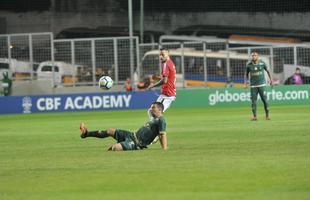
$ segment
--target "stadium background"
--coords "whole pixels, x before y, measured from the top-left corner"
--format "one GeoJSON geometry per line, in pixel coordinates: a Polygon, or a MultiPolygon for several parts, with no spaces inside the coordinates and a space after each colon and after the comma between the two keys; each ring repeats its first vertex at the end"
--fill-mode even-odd
{"type": "MultiPolygon", "coordinates": [[[[209,51],[227,50],[245,55],[255,49],[268,59],[270,67],[275,74],[276,82],[283,84],[294,71],[296,66],[303,66],[302,71],[309,76],[309,67],[310,63],[308,43],[309,37],[308,2],[304,0],[295,5],[290,1],[269,1],[259,3],[248,1],[196,1],[191,4],[187,2],[168,2],[133,1],[133,19],[134,35],[139,37],[131,41],[127,38],[111,38],[128,35],[128,1],[33,1],[30,5],[19,1],[2,1],[0,22],[1,32],[7,34],[0,37],[1,48],[0,57],[25,61],[27,64],[17,63],[16,66],[23,65],[28,71],[13,72],[13,95],[61,93],[75,93],[81,91],[98,92],[95,88],[72,87],[68,89],[49,87],[58,85],[75,86],[95,85],[100,75],[104,73],[110,74],[118,86],[113,89],[117,91],[123,91],[122,83],[129,77],[133,80],[134,72],[147,71],[142,67],[150,67],[149,72],[156,72],[154,63],[145,63],[142,57],[152,50],[159,49],[159,36],[166,34],[180,36],[186,35],[212,38],[192,43],[183,42],[176,44],[160,44],[165,47],[183,49],[189,48],[204,52],[209,51]],[[38,70],[39,64],[44,65],[44,61],[58,61],[69,63],[75,70],[68,76],[61,76],[59,83],[45,81],[37,82],[39,75],[38,70]],[[241,40],[252,40],[252,41],[234,44],[241,36],[241,40]],[[21,79],[36,80],[28,82],[16,81],[21,79]],[[242,49],[226,49],[240,46],[242,49]],[[111,37],[108,39],[100,39],[96,37],[111,37]],[[139,7],[144,3],[143,10],[139,7]]],[[[201,58],[194,60],[188,56],[181,62],[177,64],[181,75],[179,86],[183,87],[208,85],[225,86],[230,80],[237,86],[242,82],[244,67],[247,59],[240,60],[241,55],[231,58],[227,55],[221,59],[201,58]],[[221,73],[222,77],[216,73],[221,73]]],[[[139,74],[133,85],[144,78],[146,74],[139,74]]]]}
{"type": "MultiPolygon", "coordinates": [[[[195,1],[144,1],[144,18],[146,28],[162,31],[166,34],[171,34],[174,30],[183,26],[196,25],[226,25],[237,26],[243,29],[250,27],[255,27],[277,29],[287,29],[293,32],[297,30],[305,30],[309,31],[309,23],[307,19],[309,12],[309,2],[305,0],[301,0],[297,3],[288,0],[284,1],[277,0],[263,1],[231,0],[209,1],[193,0],[195,1]],[[154,26],[157,21],[160,25],[154,26]],[[179,17],[176,19],[171,19],[171,17],[179,17]],[[241,19],[243,16],[248,19],[241,19]]],[[[66,28],[75,27],[82,27],[95,28],[98,26],[128,26],[128,1],[122,0],[115,1],[109,0],[100,1],[96,0],[89,1],[85,0],[74,1],[66,0],[59,1],[55,0],[31,1],[33,3],[25,3],[25,1],[11,0],[13,1],[5,0],[1,2],[1,33],[9,33],[32,32],[54,32],[55,36],[60,31],[66,28]]],[[[139,27],[140,1],[133,1],[133,15],[136,16],[134,24],[135,28],[139,27]]]]}
{"type": "MultiPolygon", "coordinates": [[[[0,52],[1,70],[14,69],[12,92],[9,96],[0,96],[0,199],[222,199],[309,199],[310,153],[309,142],[310,84],[296,85],[286,85],[285,82],[298,65],[306,75],[310,77],[310,48],[309,44],[310,20],[310,1],[263,1],[229,0],[209,1],[203,0],[181,1],[133,1],[133,14],[134,38],[128,37],[128,1],[122,0],[39,0],[28,1],[4,0],[0,3],[0,52]],[[84,120],[89,128],[100,129],[114,127],[135,130],[146,121],[146,107],[159,95],[159,90],[125,92],[123,84],[127,77],[134,79],[135,72],[158,72],[158,59],[147,62],[148,58],[157,58],[160,46],[168,47],[175,55],[179,76],[177,99],[165,114],[168,125],[169,150],[163,153],[157,143],[144,151],[115,153],[105,152],[106,148],[114,140],[80,140],[78,126],[84,120]],[[248,89],[242,88],[244,66],[252,50],[257,50],[270,65],[277,78],[281,79],[274,88],[267,86],[268,100],[270,104],[270,121],[265,121],[261,101],[258,105],[258,122],[250,122],[251,112],[248,89]],[[73,73],[59,79],[41,76],[37,69],[56,63],[61,68],[87,69],[85,73],[73,73]],[[105,71],[116,81],[112,91],[99,90],[96,81],[105,71]],[[175,36],[158,45],[158,36],[162,34],[175,36]],[[192,61],[199,62],[200,68],[191,67],[192,61]],[[144,2],[143,16],[139,5],[144,2]],[[156,36],[147,41],[147,36],[156,36]],[[143,41],[140,30],[144,30],[143,41]]],[[[4,89],[1,83],[0,92],[4,89]]],[[[55,68],[52,77],[56,74],[55,68]]]]}

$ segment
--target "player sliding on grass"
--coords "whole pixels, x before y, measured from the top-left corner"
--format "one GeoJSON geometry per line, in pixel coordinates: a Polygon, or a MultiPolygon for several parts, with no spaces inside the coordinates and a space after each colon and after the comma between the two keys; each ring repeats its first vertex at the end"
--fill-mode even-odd
{"type": "Polygon", "coordinates": [[[250,86],[252,109],[253,116],[252,121],[256,121],[257,119],[257,99],[258,93],[263,101],[266,118],[266,120],[270,120],[269,115],[269,108],[266,95],[265,92],[266,84],[265,75],[265,71],[267,72],[269,79],[271,87],[272,85],[272,78],[270,72],[267,68],[266,63],[259,59],[259,54],[255,51],[251,52],[252,60],[248,63],[246,67],[245,80],[245,87],[247,87],[248,81],[249,79],[250,83],[250,86]]]}
{"type": "Polygon", "coordinates": [[[164,109],[163,104],[159,102],[154,102],[151,106],[151,113],[153,118],[137,131],[135,132],[125,131],[127,130],[114,129],[110,128],[105,131],[96,130],[98,131],[88,131],[84,123],[80,123],[81,138],[91,137],[104,138],[109,136],[114,138],[118,142],[108,148],[108,150],[117,151],[135,150],[147,148],[148,145],[153,141],[155,137],[159,136],[160,141],[162,149],[167,150],[166,122],[162,114],[164,109]]]}

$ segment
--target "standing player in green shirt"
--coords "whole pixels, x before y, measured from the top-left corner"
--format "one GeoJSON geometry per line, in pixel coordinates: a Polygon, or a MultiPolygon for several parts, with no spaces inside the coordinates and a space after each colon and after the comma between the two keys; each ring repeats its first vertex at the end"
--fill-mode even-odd
{"type": "Polygon", "coordinates": [[[266,120],[270,120],[269,115],[269,107],[267,102],[267,98],[265,92],[266,85],[265,74],[264,72],[266,71],[268,75],[270,83],[270,85],[272,85],[272,81],[271,74],[267,67],[265,62],[259,59],[259,54],[255,51],[251,53],[252,59],[247,65],[246,67],[245,80],[245,84],[246,88],[249,80],[250,84],[251,99],[252,105],[252,110],[253,116],[252,121],[256,121],[257,119],[257,98],[258,94],[259,94],[263,102],[266,116],[266,120]]]}
{"type": "Polygon", "coordinates": [[[167,147],[166,124],[165,120],[162,114],[164,109],[163,103],[158,102],[154,102],[151,106],[151,113],[153,118],[149,121],[137,131],[133,132],[125,130],[115,129],[111,128],[104,131],[96,130],[98,131],[88,131],[84,123],[80,123],[81,138],[91,137],[104,138],[108,137],[112,137],[118,142],[110,146],[108,150],[117,151],[135,150],[147,148],[148,145],[151,144],[155,137],[159,136],[160,143],[163,150],[167,150],[168,146],[167,147]]]}

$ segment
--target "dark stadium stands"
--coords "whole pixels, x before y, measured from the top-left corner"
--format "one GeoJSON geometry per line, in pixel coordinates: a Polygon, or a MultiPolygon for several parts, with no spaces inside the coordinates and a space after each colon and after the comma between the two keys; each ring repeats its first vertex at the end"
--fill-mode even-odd
{"type": "MultiPolygon", "coordinates": [[[[128,36],[129,32],[127,27],[122,27],[116,26],[114,27],[100,26],[94,29],[82,27],[77,27],[65,29],[58,33],[55,37],[57,39],[65,39],[84,38],[107,37],[115,37],[128,36]]],[[[159,31],[155,31],[145,30],[144,33],[143,43],[151,43],[158,42],[160,36],[164,34],[164,33],[159,31]]],[[[134,36],[138,36],[140,35],[139,31],[135,30],[134,32],[134,36]]]]}
{"type": "Polygon", "coordinates": [[[228,26],[208,25],[191,25],[193,26],[188,26],[180,28],[177,29],[172,32],[173,35],[180,35],[203,36],[216,36],[220,38],[228,38],[232,35],[237,35],[258,36],[269,37],[286,38],[290,38],[297,39],[303,41],[310,41],[310,31],[298,30],[271,29],[265,28],[242,27],[234,26],[228,26]]]}

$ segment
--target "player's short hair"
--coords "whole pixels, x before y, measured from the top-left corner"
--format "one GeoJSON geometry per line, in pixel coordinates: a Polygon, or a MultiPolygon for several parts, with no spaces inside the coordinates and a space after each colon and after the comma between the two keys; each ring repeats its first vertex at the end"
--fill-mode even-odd
{"type": "Polygon", "coordinates": [[[251,52],[251,55],[254,54],[260,55],[259,54],[256,50],[254,50],[251,52]]]}
{"type": "Polygon", "coordinates": [[[161,111],[162,113],[164,109],[164,105],[160,102],[153,102],[152,104],[157,106],[161,111]]]}
{"type": "Polygon", "coordinates": [[[159,51],[168,51],[169,52],[168,48],[164,47],[159,49],[161,50],[159,51]]]}

